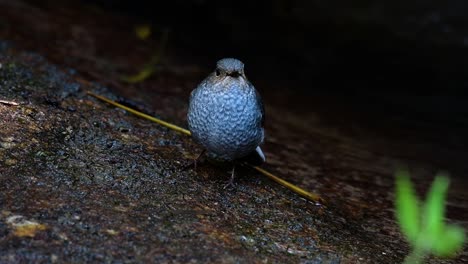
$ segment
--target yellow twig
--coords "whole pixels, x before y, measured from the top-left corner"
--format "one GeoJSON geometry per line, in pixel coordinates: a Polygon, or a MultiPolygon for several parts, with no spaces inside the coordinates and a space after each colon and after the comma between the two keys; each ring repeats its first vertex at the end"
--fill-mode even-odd
{"type": "Polygon", "coordinates": [[[257,166],[250,166],[254,169],[276,182],[290,190],[300,195],[309,200],[316,202],[325,203],[325,201],[318,195],[314,193],[311,193],[295,185],[284,180],[261,168],[257,166]]]}
{"type": "Polygon", "coordinates": [[[123,105],[113,101],[105,97],[95,94],[91,92],[87,92],[87,94],[92,96],[98,99],[108,103],[117,107],[125,110],[131,113],[146,119],[167,127],[173,130],[180,132],[189,136],[191,136],[191,132],[188,130],[177,126],[159,119],[143,113],[123,105]]]}
{"type": "MultiPolygon", "coordinates": [[[[167,127],[171,129],[182,133],[186,135],[191,136],[191,132],[188,130],[172,124],[151,116],[138,111],[113,101],[107,98],[93,93],[88,91],[87,94],[117,107],[125,110],[131,113],[146,119],[167,127]]],[[[290,190],[300,195],[309,200],[316,202],[325,203],[325,201],[318,195],[307,191],[274,175],[271,173],[257,166],[248,165],[257,171],[290,190]]]]}

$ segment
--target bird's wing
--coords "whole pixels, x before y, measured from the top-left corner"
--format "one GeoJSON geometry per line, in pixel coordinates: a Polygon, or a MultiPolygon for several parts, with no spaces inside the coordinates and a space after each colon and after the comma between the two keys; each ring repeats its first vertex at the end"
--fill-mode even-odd
{"type": "Polygon", "coordinates": [[[195,95],[198,91],[198,87],[194,89],[193,89],[191,93],[190,94],[189,102],[191,102],[195,95]]]}
{"type": "Polygon", "coordinates": [[[264,127],[265,119],[265,110],[264,106],[263,101],[258,91],[255,89],[257,103],[261,111],[261,126],[264,127]]]}

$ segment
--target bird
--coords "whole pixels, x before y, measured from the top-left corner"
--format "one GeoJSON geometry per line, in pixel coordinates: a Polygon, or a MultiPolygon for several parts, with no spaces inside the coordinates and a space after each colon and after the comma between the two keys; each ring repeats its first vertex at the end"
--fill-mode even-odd
{"type": "Polygon", "coordinates": [[[225,187],[233,185],[236,163],[241,162],[256,163],[253,165],[259,165],[267,160],[260,146],[264,140],[265,109],[261,96],[246,76],[244,70],[244,65],[240,60],[233,58],[223,58],[217,62],[215,70],[210,74],[191,92],[187,116],[188,126],[194,140],[205,149],[194,162],[196,167],[196,161],[205,153],[212,159],[233,163],[230,181],[225,187]]]}

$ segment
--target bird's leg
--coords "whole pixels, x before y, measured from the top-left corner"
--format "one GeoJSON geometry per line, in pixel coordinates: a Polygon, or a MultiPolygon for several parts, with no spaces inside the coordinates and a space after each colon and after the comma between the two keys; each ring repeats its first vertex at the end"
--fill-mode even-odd
{"type": "Polygon", "coordinates": [[[235,165],[233,165],[233,170],[232,168],[231,176],[229,181],[224,187],[225,190],[228,187],[234,186],[235,170],[235,165]]]}
{"type": "Polygon", "coordinates": [[[194,162],[194,170],[198,169],[197,168],[197,164],[201,157],[205,154],[206,150],[207,149],[203,149],[202,151],[193,162],[194,162]]]}
{"type": "Polygon", "coordinates": [[[197,168],[197,164],[198,162],[206,151],[206,149],[202,149],[204,150],[197,156],[197,158],[192,160],[192,162],[184,167],[184,170],[189,168],[193,166],[195,171],[197,168]]]}

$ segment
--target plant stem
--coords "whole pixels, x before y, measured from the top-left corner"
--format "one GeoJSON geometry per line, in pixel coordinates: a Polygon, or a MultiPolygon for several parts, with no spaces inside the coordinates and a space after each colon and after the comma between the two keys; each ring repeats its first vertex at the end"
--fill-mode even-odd
{"type": "Polygon", "coordinates": [[[425,256],[424,251],[420,249],[416,248],[412,250],[412,252],[408,255],[407,255],[403,263],[406,264],[418,264],[422,263],[425,256]]]}

